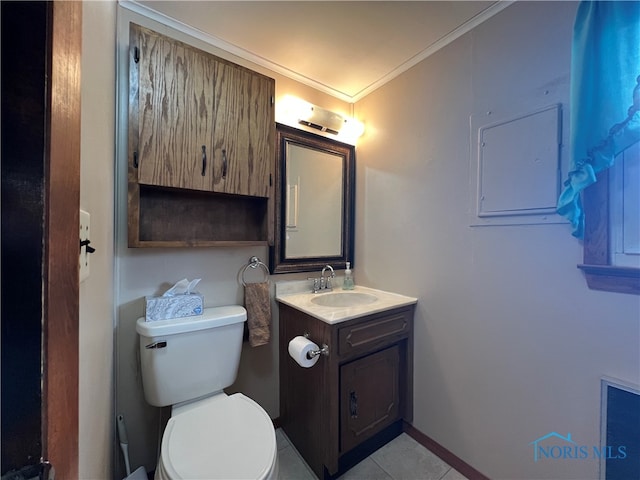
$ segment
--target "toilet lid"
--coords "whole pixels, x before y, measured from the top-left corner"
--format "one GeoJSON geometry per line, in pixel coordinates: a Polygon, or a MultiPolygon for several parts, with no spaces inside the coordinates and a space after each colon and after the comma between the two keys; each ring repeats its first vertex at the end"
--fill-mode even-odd
{"type": "Polygon", "coordinates": [[[161,451],[161,461],[166,472],[173,479],[261,479],[269,473],[276,456],[276,445],[273,424],[266,412],[254,401],[238,393],[230,396],[220,394],[200,401],[181,410],[170,418],[163,436],[161,451]]]}

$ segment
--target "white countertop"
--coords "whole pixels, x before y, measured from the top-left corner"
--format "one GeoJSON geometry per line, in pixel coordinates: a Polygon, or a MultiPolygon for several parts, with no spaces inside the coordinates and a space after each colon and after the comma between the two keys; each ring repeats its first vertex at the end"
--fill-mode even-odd
{"type": "Polygon", "coordinates": [[[358,292],[372,294],[378,298],[375,302],[363,305],[357,305],[346,307],[338,307],[317,305],[311,301],[313,298],[324,295],[330,295],[332,292],[320,293],[311,293],[309,281],[276,282],[276,301],[290,306],[327,323],[332,324],[343,322],[355,318],[417,303],[417,298],[410,297],[402,295],[357,285],[354,290],[342,290],[339,286],[334,289],[333,293],[343,293],[358,292]]]}

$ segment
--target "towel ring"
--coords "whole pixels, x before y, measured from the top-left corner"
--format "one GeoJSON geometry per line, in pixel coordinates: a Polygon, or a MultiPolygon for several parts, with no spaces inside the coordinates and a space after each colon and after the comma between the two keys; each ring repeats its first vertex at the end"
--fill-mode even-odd
{"type": "Polygon", "coordinates": [[[266,274],[266,279],[268,279],[270,273],[268,267],[256,256],[252,256],[249,261],[249,263],[243,269],[241,275],[241,282],[243,286],[247,286],[244,276],[248,268],[252,268],[254,269],[260,266],[263,268],[266,274]]]}

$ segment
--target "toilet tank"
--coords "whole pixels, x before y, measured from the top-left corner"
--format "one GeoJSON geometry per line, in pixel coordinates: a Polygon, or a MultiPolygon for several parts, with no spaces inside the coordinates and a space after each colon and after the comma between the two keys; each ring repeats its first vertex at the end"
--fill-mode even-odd
{"type": "Polygon", "coordinates": [[[137,320],[136,330],[139,335],[140,361],[145,399],[150,404],[156,406],[166,406],[193,399],[219,391],[233,383],[236,377],[240,358],[246,311],[242,306],[225,306],[223,307],[205,308],[202,315],[166,320],[147,322],[144,317],[137,320]]]}

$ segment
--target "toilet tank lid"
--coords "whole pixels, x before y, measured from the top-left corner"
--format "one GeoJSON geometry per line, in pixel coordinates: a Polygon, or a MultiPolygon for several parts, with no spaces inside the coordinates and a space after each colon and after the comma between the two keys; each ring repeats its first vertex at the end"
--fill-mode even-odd
{"type": "Polygon", "coordinates": [[[230,306],[210,307],[204,309],[202,315],[147,322],[143,316],[137,320],[136,326],[136,330],[141,336],[150,337],[162,336],[214,328],[236,323],[244,322],[247,317],[247,313],[244,307],[237,305],[230,306]]]}

